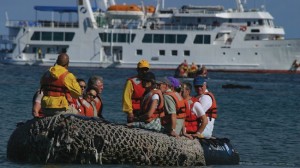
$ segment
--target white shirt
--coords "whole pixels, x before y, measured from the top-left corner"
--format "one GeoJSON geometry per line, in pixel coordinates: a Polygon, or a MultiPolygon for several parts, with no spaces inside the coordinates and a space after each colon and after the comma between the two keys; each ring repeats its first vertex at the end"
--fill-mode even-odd
{"type": "MultiPolygon", "coordinates": [[[[212,105],[212,98],[208,95],[203,95],[205,94],[201,95],[198,101],[200,102],[200,106],[202,107],[198,108],[205,113],[206,113],[206,112],[212,105]]],[[[213,118],[206,117],[208,118],[208,123],[205,128],[203,132],[202,131],[202,135],[206,138],[210,138],[211,137],[213,132],[215,119],[213,118]]],[[[208,90],[204,91],[207,92],[208,92],[208,90]]],[[[199,116],[196,113],[197,117],[199,116]]]]}
{"type": "MultiPolygon", "coordinates": [[[[202,94],[204,95],[201,95],[198,101],[200,102],[205,113],[212,105],[212,98],[208,95],[202,94]]],[[[207,92],[208,92],[208,90],[204,91],[207,92]]]]}
{"type": "Polygon", "coordinates": [[[205,112],[202,106],[199,102],[195,102],[192,109],[191,108],[192,111],[197,117],[198,118],[206,114],[205,113],[205,112]]]}

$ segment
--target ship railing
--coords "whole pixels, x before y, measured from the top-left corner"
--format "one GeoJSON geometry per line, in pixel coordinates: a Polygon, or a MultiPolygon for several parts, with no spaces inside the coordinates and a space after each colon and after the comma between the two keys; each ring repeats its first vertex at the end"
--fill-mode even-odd
{"type": "MultiPolygon", "coordinates": [[[[148,27],[144,27],[151,30],[166,30],[175,31],[182,30],[197,31],[201,30],[206,31],[211,30],[215,28],[215,26],[193,24],[185,25],[181,25],[163,24],[153,24],[148,27]]],[[[110,25],[109,28],[120,29],[136,29],[139,27],[137,26],[131,26],[117,25],[119,26],[114,25],[110,25]]]]}
{"type": "Polygon", "coordinates": [[[0,33],[0,43],[3,44],[11,42],[15,40],[15,36],[5,35],[1,35],[0,33]]]}
{"type": "Polygon", "coordinates": [[[79,23],[77,22],[70,22],[52,21],[45,20],[33,21],[15,20],[9,20],[11,21],[6,21],[6,26],[9,27],[44,27],[61,28],[77,28],[79,27],[79,23]]]}

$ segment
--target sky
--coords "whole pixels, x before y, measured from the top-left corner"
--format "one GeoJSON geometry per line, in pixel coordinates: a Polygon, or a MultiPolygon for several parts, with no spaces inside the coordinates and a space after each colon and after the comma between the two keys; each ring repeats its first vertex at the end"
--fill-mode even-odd
{"type": "MultiPolygon", "coordinates": [[[[250,9],[259,8],[263,5],[268,12],[270,12],[275,19],[275,25],[285,28],[286,37],[287,39],[296,38],[300,38],[300,19],[298,18],[300,15],[300,0],[242,0],[242,2],[246,1],[245,8],[250,9]]],[[[33,8],[35,5],[62,6],[76,6],[76,0],[0,0],[0,34],[8,34],[6,27],[5,29],[6,13],[10,20],[28,20],[32,21],[35,20],[35,12],[33,8]]],[[[235,0],[165,0],[165,7],[179,7],[183,5],[202,5],[206,6],[217,5],[221,5],[227,8],[236,8],[235,0]]],[[[140,5],[142,0],[118,0],[114,0],[118,3],[123,4],[123,3],[130,4],[134,3],[140,5]]],[[[147,5],[156,5],[156,0],[143,0],[143,2],[147,5]]],[[[51,17],[50,13],[48,17],[51,17]]]]}

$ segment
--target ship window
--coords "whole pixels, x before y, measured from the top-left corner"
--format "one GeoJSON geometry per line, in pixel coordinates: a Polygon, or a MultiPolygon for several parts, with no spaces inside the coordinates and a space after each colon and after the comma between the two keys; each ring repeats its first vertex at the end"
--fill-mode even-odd
{"type": "Polygon", "coordinates": [[[156,43],[164,43],[164,35],[162,34],[154,34],[153,42],[156,43]]]}
{"type": "Polygon", "coordinates": [[[178,54],[177,50],[172,50],[172,56],[177,56],[178,54]]]}
{"type": "Polygon", "coordinates": [[[190,51],[188,50],[184,50],[184,56],[190,56],[190,51]]]}
{"type": "Polygon", "coordinates": [[[152,34],[145,34],[142,41],[144,43],[152,43],[152,34]]]}
{"type": "Polygon", "coordinates": [[[251,32],[259,33],[261,31],[258,29],[252,29],[251,32]]]}
{"type": "Polygon", "coordinates": [[[102,42],[107,42],[107,34],[105,33],[99,33],[99,36],[102,42]]]}
{"type": "Polygon", "coordinates": [[[52,39],[52,32],[42,32],[42,41],[51,41],[52,39]]]}
{"type": "Polygon", "coordinates": [[[117,42],[117,35],[119,34],[113,34],[113,42],[117,42]]]}
{"type": "Polygon", "coordinates": [[[63,41],[64,36],[63,32],[54,32],[53,35],[53,41],[63,41]]]}
{"type": "Polygon", "coordinates": [[[118,34],[118,42],[127,42],[127,34],[123,33],[119,33],[121,34],[118,34]]]}
{"type": "MultiPolygon", "coordinates": [[[[133,42],[135,38],[136,34],[131,34],[131,41],[129,42],[133,42]]],[[[129,41],[129,40],[128,39],[128,41],[129,41]]]]}
{"type": "Polygon", "coordinates": [[[143,55],[143,51],[141,49],[137,49],[139,50],[136,50],[136,54],[140,56],[143,55]]]}
{"type": "Polygon", "coordinates": [[[165,50],[159,50],[159,55],[161,56],[165,56],[165,50]]]}
{"type": "Polygon", "coordinates": [[[204,35],[204,44],[210,44],[210,35],[204,35]]]}
{"type": "Polygon", "coordinates": [[[66,32],[65,35],[65,41],[72,41],[74,37],[75,33],[71,32],[66,32]]]}
{"type": "Polygon", "coordinates": [[[31,38],[31,40],[40,40],[40,32],[34,32],[34,33],[31,38]]]}
{"type": "Polygon", "coordinates": [[[194,40],[194,44],[203,44],[203,35],[196,35],[195,39],[194,40]]]}
{"type": "Polygon", "coordinates": [[[176,35],[165,35],[165,43],[176,43],[176,35]]]}
{"type": "Polygon", "coordinates": [[[179,35],[181,34],[177,35],[177,43],[181,44],[185,43],[185,41],[187,37],[187,35],[179,35]]]}

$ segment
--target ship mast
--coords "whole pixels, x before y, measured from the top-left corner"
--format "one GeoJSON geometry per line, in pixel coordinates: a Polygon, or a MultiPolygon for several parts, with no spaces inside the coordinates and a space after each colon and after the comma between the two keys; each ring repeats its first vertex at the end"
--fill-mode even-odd
{"type": "Polygon", "coordinates": [[[244,12],[244,8],[242,3],[241,0],[236,0],[237,10],[239,12],[244,12]]]}

